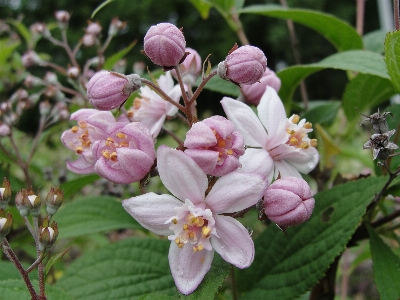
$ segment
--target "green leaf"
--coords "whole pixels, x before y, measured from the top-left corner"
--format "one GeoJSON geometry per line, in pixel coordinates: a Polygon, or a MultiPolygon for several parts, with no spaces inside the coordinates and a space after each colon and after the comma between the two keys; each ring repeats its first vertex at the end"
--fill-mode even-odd
{"type": "Polygon", "coordinates": [[[52,256],[46,264],[45,271],[45,275],[47,275],[53,265],[62,259],[65,254],[69,251],[70,247],[69,247],[62,252],[52,256]]]}
{"type": "Polygon", "coordinates": [[[33,42],[28,28],[22,23],[16,20],[12,19],[7,19],[7,23],[9,23],[15,27],[19,33],[25,40],[28,46],[34,46],[30,44],[33,42]]]}
{"type": "Polygon", "coordinates": [[[347,71],[354,71],[360,73],[374,75],[388,79],[389,77],[387,74],[385,64],[381,55],[369,51],[357,50],[353,50],[334,54],[314,64],[294,66],[285,69],[277,73],[278,77],[281,79],[282,85],[279,94],[286,108],[290,105],[291,99],[294,92],[299,83],[305,78],[310,75],[327,68],[337,69],[347,71]]]}
{"type": "Polygon", "coordinates": [[[112,70],[115,64],[120,60],[126,55],[127,55],[132,48],[136,45],[137,41],[135,39],[130,45],[123,49],[106,59],[105,64],[104,62],[103,69],[106,70],[112,70]]]}
{"type": "Polygon", "coordinates": [[[375,75],[363,74],[358,74],[346,87],[343,97],[342,104],[345,114],[348,120],[354,120],[359,118],[359,113],[355,109],[356,106],[358,110],[362,111],[377,105],[383,101],[389,99],[392,95],[397,94],[390,80],[375,75]]]}
{"type": "Polygon", "coordinates": [[[210,271],[206,275],[202,282],[196,290],[191,294],[187,296],[181,294],[179,299],[196,300],[213,300],[224,280],[229,274],[231,266],[230,264],[223,260],[219,254],[215,253],[213,262],[210,271]]]}
{"type": "MultiPolygon", "coordinates": [[[[310,121],[313,125],[314,124],[320,123],[319,124],[328,126],[332,124],[336,117],[336,115],[340,106],[340,101],[320,101],[320,103],[316,106],[312,108],[304,114],[303,113],[302,118],[305,118],[309,123],[310,121]]],[[[317,101],[313,101],[309,104],[316,102],[317,101]]]]}
{"type": "Polygon", "coordinates": [[[116,198],[108,196],[96,196],[94,197],[86,197],[72,201],[61,206],[59,210],[55,215],[55,219],[58,225],[59,231],[59,239],[75,237],[89,234],[118,229],[125,228],[141,229],[142,228],[123,208],[120,202],[116,201],[116,198]]]}
{"type": "Polygon", "coordinates": [[[209,12],[212,6],[209,4],[201,0],[189,0],[192,5],[197,9],[200,15],[203,19],[207,19],[209,15],[209,12]]]}
{"type": "Polygon", "coordinates": [[[387,181],[387,177],[375,177],[350,182],[319,193],[315,195],[315,207],[311,218],[305,223],[295,227],[288,228],[285,235],[275,225],[270,226],[255,239],[255,259],[250,267],[240,272],[237,280],[244,294],[242,299],[295,299],[307,291],[318,282],[338,254],[344,250],[347,243],[355,231],[375,193],[379,191],[387,181]]]}
{"type": "Polygon", "coordinates": [[[85,254],[70,265],[63,276],[55,285],[57,288],[61,288],[68,291],[77,300],[107,300],[112,299],[125,300],[136,299],[147,294],[156,292],[168,295],[176,295],[176,288],[170,270],[168,262],[168,252],[170,241],[166,240],[131,238],[108,245],[91,253],[85,254]]]}
{"type": "Polygon", "coordinates": [[[20,44],[20,42],[11,40],[11,39],[6,38],[2,38],[1,40],[0,38],[0,70],[2,70],[8,59],[13,52],[20,44]]]}
{"type": "Polygon", "coordinates": [[[374,275],[376,284],[380,295],[382,300],[400,299],[400,287],[399,283],[400,275],[400,258],[393,253],[392,251],[382,240],[370,226],[367,226],[370,238],[370,248],[372,256],[374,275]]]}
{"type": "MultiPolygon", "coordinates": [[[[219,76],[215,76],[209,80],[205,86],[204,89],[220,93],[227,96],[237,97],[240,95],[240,91],[238,87],[232,83],[228,81],[222,80],[219,76]]],[[[196,83],[196,85],[200,84],[201,80],[201,78],[199,78],[196,83]]]]}
{"type": "Polygon", "coordinates": [[[103,8],[112,2],[116,0],[107,0],[103,2],[98,6],[96,8],[93,12],[91,16],[92,20],[96,14],[103,8]]]}
{"type": "Polygon", "coordinates": [[[289,19],[308,27],[318,32],[331,42],[338,51],[342,51],[356,49],[362,49],[363,46],[361,38],[353,27],[347,23],[339,19],[334,16],[316,11],[303,9],[287,8],[277,5],[267,4],[265,5],[252,5],[238,11],[240,13],[245,13],[256,14],[285,19],[289,19]]]}
{"type": "MultiPolygon", "coordinates": [[[[27,289],[25,284],[22,280],[18,280],[14,279],[15,280],[6,280],[0,281],[0,300],[13,300],[32,299],[27,289]]],[[[46,295],[48,300],[73,300],[75,299],[64,291],[52,286],[46,285],[46,295]]],[[[33,281],[34,286],[37,292],[38,281],[33,281]]]]}
{"type": "Polygon", "coordinates": [[[171,296],[158,293],[151,293],[139,298],[139,300],[175,300],[178,298],[171,296]]]}
{"type": "Polygon", "coordinates": [[[74,194],[81,191],[82,188],[89,184],[91,184],[100,178],[101,177],[96,174],[92,174],[88,175],[84,175],[79,177],[79,178],[68,181],[62,184],[61,184],[59,188],[64,192],[64,198],[67,199],[71,197],[74,194]]]}
{"type": "Polygon", "coordinates": [[[400,92],[400,31],[394,31],[396,32],[391,32],[387,34],[385,42],[385,60],[389,76],[393,84],[398,92],[400,92]]]}
{"type": "Polygon", "coordinates": [[[376,30],[364,35],[363,38],[363,42],[366,50],[372,51],[381,54],[385,53],[384,52],[384,42],[386,37],[387,31],[381,30],[376,30]]]}

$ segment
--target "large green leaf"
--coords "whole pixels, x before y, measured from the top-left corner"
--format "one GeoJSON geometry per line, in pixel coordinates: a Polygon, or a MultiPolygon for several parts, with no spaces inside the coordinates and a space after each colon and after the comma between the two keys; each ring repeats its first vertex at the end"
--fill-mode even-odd
{"type": "Polygon", "coordinates": [[[162,294],[171,295],[176,294],[176,290],[169,266],[168,261],[168,252],[170,241],[163,240],[131,238],[131,239],[122,240],[97,250],[93,253],[89,253],[84,255],[75,261],[66,271],[63,277],[57,282],[55,286],[68,291],[77,300],[81,299],[84,300],[109,300],[138,299],[146,294],[158,292],[162,294]]]}
{"type": "Polygon", "coordinates": [[[396,32],[391,32],[387,34],[385,42],[385,60],[388,72],[393,84],[398,92],[400,92],[400,31],[394,31],[396,32]]]}
{"type": "Polygon", "coordinates": [[[356,108],[361,111],[376,105],[396,94],[394,87],[389,79],[380,77],[375,75],[363,74],[358,74],[346,87],[343,97],[342,106],[348,120],[353,120],[359,117],[359,113],[354,109],[356,108]]]}
{"type": "Polygon", "coordinates": [[[253,264],[249,268],[239,272],[238,282],[244,294],[242,299],[295,299],[310,289],[323,275],[336,256],[342,252],[355,230],[373,197],[388,179],[374,177],[351,182],[338,186],[315,195],[315,208],[311,218],[305,223],[296,227],[288,228],[285,235],[275,226],[269,226],[255,241],[255,258],[253,264]]]}
{"type": "Polygon", "coordinates": [[[117,201],[116,198],[107,196],[98,196],[96,197],[89,197],[83,198],[67,203],[62,206],[54,217],[59,227],[59,239],[68,238],[106,231],[124,228],[142,228],[123,208],[120,202],[117,201]]]}
{"type": "Polygon", "coordinates": [[[91,174],[87,175],[83,175],[76,179],[71,180],[61,184],[59,188],[64,192],[64,198],[66,199],[70,198],[73,194],[80,192],[82,188],[89,184],[91,184],[100,178],[100,176],[96,174],[91,174]]]}
{"type": "MultiPolygon", "coordinates": [[[[14,279],[10,280],[6,280],[0,281],[0,300],[18,300],[31,299],[30,295],[26,287],[24,282],[21,280],[14,279]]],[[[46,295],[48,300],[73,300],[75,299],[65,292],[53,286],[46,286],[46,295]]],[[[38,291],[37,286],[38,285],[36,281],[32,282],[38,291]]]]}
{"type": "Polygon", "coordinates": [[[370,226],[367,226],[370,238],[370,248],[372,256],[375,281],[380,295],[382,300],[400,299],[400,287],[399,283],[400,277],[400,257],[396,256],[392,251],[382,240],[375,232],[370,226]]]}
{"type": "Polygon", "coordinates": [[[382,56],[374,52],[359,50],[352,50],[338,53],[330,56],[314,64],[293,66],[285,69],[277,73],[281,80],[282,84],[279,94],[286,107],[290,106],[290,102],[293,94],[296,88],[301,81],[308,76],[324,69],[329,68],[350,71],[354,71],[360,73],[374,75],[384,78],[389,79],[384,61],[382,56]]]}
{"type": "Polygon", "coordinates": [[[376,30],[364,35],[363,38],[364,45],[366,50],[372,51],[381,54],[383,54],[384,50],[384,43],[387,32],[383,30],[376,30]]]}
{"type": "Polygon", "coordinates": [[[254,5],[246,7],[238,12],[243,13],[257,14],[284,19],[289,19],[308,27],[318,32],[331,42],[338,51],[342,51],[356,49],[362,49],[363,46],[361,38],[353,27],[332,15],[327,14],[316,11],[303,9],[285,8],[281,6],[269,4],[264,5],[254,5]]]}
{"type": "Polygon", "coordinates": [[[310,109],[306,113],[301,116],[313,124],[329,125],[332,124],[336,117],[336,115],[340,106],[340,101],[317,101],[310,102],[310,109]]]}

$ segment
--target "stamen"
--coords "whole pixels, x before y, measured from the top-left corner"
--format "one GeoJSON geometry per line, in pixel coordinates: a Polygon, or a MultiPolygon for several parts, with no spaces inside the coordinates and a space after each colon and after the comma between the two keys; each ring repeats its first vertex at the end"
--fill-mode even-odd
{"type": "Polygon", "coordinates": [[[297,124],[299,122],[300,118],[298,115],[293,115],[292,119],[292,123],[297,124]]]}
{"type": "Polygon", "coordinates": [[[231,149],[227,150],[226,152],[228,155],[232,155],[233,154],[233,150],[231,149]]]}
{"type": "Polygon", "coordinates": [[[117,161],[118,160],[117,157],[117,153],[116,152],[112,152],[110,158],[112,161],[117,161]]]}
{"type": "Polygon", "coordinates": [[[86,121],[82,121],[80,122],[79,123],[79,127],[83,129],[87,128],[87,124],[86,121]]]}
{"type": "Polygon", "coordinates": [[[76,153],[78,154],[82,154],[84,150],[83,147],[79,146],[76,148],[76,153]]]}
{"type": "Polygon", "coordinates": [[[304,149],[308,149],[310,147],[309,143],[305,142],[302,142],[300,146],[300,148],[304,149]]]}
{"type": "Polygon", "coordinates": [[[123,133],[121,131],[120,133],[119,131],[116,135],[118,138],[123,139],[127,136],[123,133]]]}
{"type": "Polygon", "coordinates": [[[208,238],[209,237],[211,233],[211,229],[209,227],[205,226],[202,228],[202,235],[204,238],[208,238]]]}
{"type": "Polygon", "coordinates": [[[308,122],[306,122],[303,127],[306,129],[311,129],[312,127],[312,123],[308,122]]]}
{"type": "Polygon", "coordinates": [[[103,150],[102,153],[102,154],[105,158],[110,159],[110,154],[107,150],[103,150]]]}
{"type": "Polygon", "coordinates": [[[188,224],[184,224],[183,226],[183,230],[187,230],[188,228],[188,224]]]}
{"type": "Polygon", "coordinates": [[[223,148],[225,147],[226,143],[227,142],[223,139],[218,139],[217,142],[217,146],[223,148]]]}
{"type": "Polygon", "coordinates": [[[200,251],[204,249],[204,246],[201,244],[200,243],[197,247],[197,250],[200,251]]]}
{"type": "Polygon", "coordinates": [[[317,139],[311,139],[310,142],[310,146],[313,147],[317,147],[317,139]]]}
{"type": "Polygon", "coordinates": [[[129,143],[127,142],[121,142],[119,145],[119,147],[128,147],[129,145],[129,143]]]}
{"type": "Polygon", "coordinates": [[[77,126],[73,126],[71,129],[71,130],[73,133],[77,133],[79,131],[79,127],[77,126]]]}
{"type": "Polygon", "coordinates": [[[294,137],[291,137],[289,141],[290,145],[295,146],[293,145],[297,145],[298,141],[298,139],[294,137]]]}
{"type": "Polygon", "coordinates": [[[178,221],[175,217],[172,221],[173,224],[177,224],[178,222],[178,221]]]}
{"type": "Polygon", "coordinates": [[[131,119],[134,117],[134,112],[132,110],[128,110],[127,113],[128,118],[131,119]]]}

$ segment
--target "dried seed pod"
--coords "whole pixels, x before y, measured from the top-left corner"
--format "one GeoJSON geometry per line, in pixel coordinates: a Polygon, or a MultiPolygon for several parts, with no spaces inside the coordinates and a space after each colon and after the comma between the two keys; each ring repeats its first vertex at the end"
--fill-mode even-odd
{"type": "Polygon", "coordinates": [[[398,155],[397,153],[392,155],[392,151],[399,148],[397,145],[389,141],[391,136],[395,133],[395,129],[392,130],[381,134],[373,134],[370,139],[370,140],[365,143],[363,147],[363,149],[372,149],[373,151],[373,157],[374,161],[377,158],[383,160],[387,159],[388,157],[398,155]]]}
{"type": "Polygon", "coordinates": [[[385,112],[381,115],[379,110],[378,108],[378,112],[373,114],[369,116],[365,115],[360,112],[359,113],[368,119],[363,120],[361,124],[360,124],[361,126],[364,121],[370,121],[372,125],[373,130],[375,134],[382,134],[386,132],[388,132],[388,124],[386,120],[386,116],[390,114],[393,119],[393,114],[390,112],[385,112]]]}

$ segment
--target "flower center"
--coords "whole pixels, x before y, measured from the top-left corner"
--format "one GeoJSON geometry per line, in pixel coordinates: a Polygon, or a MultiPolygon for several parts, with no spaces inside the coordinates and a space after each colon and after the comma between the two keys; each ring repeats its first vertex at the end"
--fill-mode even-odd
{"type": "Polygon", "coordinates": [[[300,116],[296,115],[291,116],[286,124],[286,131],[289,135],[288,139],[286,143],[287,144],[294,147],[303,149],[307,149],[310,147],[317,147],[317,139],[310,139],[307,134],[312,131],[312,124],[309,122],[305,122],[305,119],[300,121],[300,116]]]}
{"type": "Polygon", "coordinates": [[[88,125],[85,121],[79,121],[78,126],[74,126],[70,129],[75,135],[75,136],[70,144],[72,149],[75,149],[76,154],[82,154],[85,150],[90,148],[91,143],[92,143],[89,136],[88,125]]]}
{"type": "Polygon", "coordinates": [[[129,147],[129,142],[130,142],[126,134],[122,133],[123,132],[117,132],[114,137],[108,137],[105,143],[105,149],[102,150],[102,155],[109,160],[116,162],[118,161],[117,150],[117,148],[125,147],[129,147]]]}
{"type": "Polygon", "coordinates": [[[212,130],[216,138],[217,142],[215,146],[211,147],[207,147],[207,149],[215,151],[219,153],[218,161],[217,163],[218,165],[222,165],[228,155],[233,155],[238,158],[238,154],[232,149],[234,137],[231,133],[225,140],[216,130],[212,130]]]}
{"type": "Polygon", "coordinates": [[[193,253],[204,249],[208,250],[212,249],[209,239],[212,234],[217,235],[214,227],[215,223],[211,210],[206,208],[202,205],[196,206],[189,200],[186,200],[184,205],[176,209],[176,215],[169,219],[166,223],[171,223],[170,229],[175,233],[167,238],[176,242],[178,248],[182,248],[188,242],[193,245],[193,253]]]}

